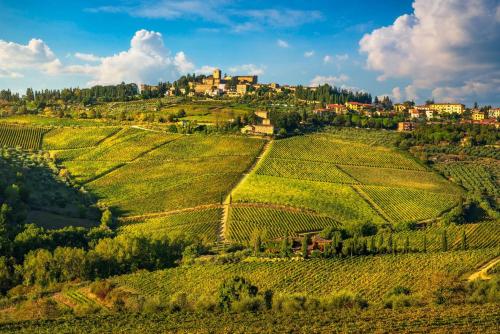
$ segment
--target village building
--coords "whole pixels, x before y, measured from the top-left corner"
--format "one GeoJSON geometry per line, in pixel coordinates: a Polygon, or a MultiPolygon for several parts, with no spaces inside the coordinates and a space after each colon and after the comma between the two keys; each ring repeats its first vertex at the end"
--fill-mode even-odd
{"type": "Polygon", "coordinates": [[[331,110],[338,114],[344,114],[348,111],[345,105],[339,104],[327,104],[326,107],[327,110],[331,110]]]}
{"type": "Polygon", "coordinates": [[[489,118],[500,118],[500,108],[493,108],[495,109],[490,109],[488,113],[489,118]]]}
{"type": "Polygon", "coordinates": [[[409,113],[411,119],[422,119],[426,118],[426,111],[414,108],[415,109],[411,109],[409,113]]]}
{"type": "Polygon", "coordinates": [[[432,110],[436,111],[439,114],[450,114],[454,113],[461,114],[465,111],[465,105],[461,104],[453,103],[433,103],[435,104],[430,104],[428,107],[432,110]]]}
{"type": "Polygon", "coordinates": [[[474,110],[472,113],[471,117],[473,121],[480,121],[485,119],[486,117],[486,116],[485,112],[482,112],[478,110],[474,110]]]}
{"type": "Polygon", "coordinates": [[[415,123],[411,122],[399,122],[397,131],[400,132],[404,132],[413,131],[415,128],[415,123]]]}
{"type": "Polygon", "coordinates": [[[274,127],[271,123],[269,116],[269,112],[265,111],[256,111],[254,113],[257,119],[256,124],[248,125],[244,126],[241,130],[242,133],[248,134],[248,133],[268,135],[274,135],[274,127]]]}
{"type": "Polygon", "coordinates": [[[397,103],[398,104],[394,104],[393,107],[394,111],[401,113],[406,111],[408,109],[406,105],[405,104],[397,103]]]}
{"type": "Polygon", "coordinates": [[[371,104],[367,104],[358,102],[346,102],[345,105],[347,109],[359,112],[370,110],[373,106],[371,104]]]}

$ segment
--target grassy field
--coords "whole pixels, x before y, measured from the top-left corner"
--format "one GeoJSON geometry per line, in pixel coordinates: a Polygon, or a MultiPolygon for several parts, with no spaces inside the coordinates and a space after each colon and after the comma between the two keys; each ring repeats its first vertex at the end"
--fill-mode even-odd
{"type": "Polygon", "coordinates": [[[181,267],[154,272],[139,272],[118,277],[113,280],[121,286],[146,296],[162,296],[166,297],[179,292],[185,292],[192,301],[201,295],[213,295],[223,280],[230,277],[239,276],[247,278],[262,290],[271,289],[277,294],[290,294],[297,293],[321,296],[344,290],[360,293],[371,302],[379,302],[385,293],[397,286],[408,286],[414,294],[424,299],[430,299],[434,290],[438,285],[472,271],[479,265],[498,255],[500,251],[497,247],[477,250],[430,253],[352,257],[340,259],[284,260],[259,260],[229,264],[204,264],[181,267]]]}

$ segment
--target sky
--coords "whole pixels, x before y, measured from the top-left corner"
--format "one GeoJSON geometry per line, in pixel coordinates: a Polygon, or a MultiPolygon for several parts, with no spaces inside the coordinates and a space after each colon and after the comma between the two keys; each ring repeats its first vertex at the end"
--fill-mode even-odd
{"type": "Polygon", "coordinates": [[[114,84],[128,82],[155,84],[159,81],[172,81],[186,73],[208,74],[215,66],[228,74],[254,74],[259,76],[259,82],[312,86],[327,83],[336,86],[366,91],[378,96],[390,96],[395,102],[414,100],[419,103],[431,98],[437,101],[500,105],[500,0],[314,0],[310,1],[294,0],[281,1],[177,0],[22,1],[2,0],[0,4],[0,88],[24,93],[27,87],[38,89],[114,84]]]}

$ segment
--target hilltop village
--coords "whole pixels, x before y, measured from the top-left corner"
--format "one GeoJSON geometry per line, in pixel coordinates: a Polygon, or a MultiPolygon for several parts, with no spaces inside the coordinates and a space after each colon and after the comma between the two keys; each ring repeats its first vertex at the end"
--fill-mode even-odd
{"type": "MultiPolygon", "coordinates": [[[[500,126],[500,108],[486,107],[480,108],[476,105],[471,109],[460,103],[444,103],[429,101],[422,105],[417,105],[412,101],[393,104],[388,97],[376,98],[371,102],[366,101],[360,102],[358,97],[354,96],[335,103],[306,98],[298,99],[302,103],[312,106],[312,114],[325,118],[330,118],[341,115],[356,115],[367,118],[377,117],[398,118],[397,130],[401,132],[414,130],[421,123],[441,123],[452,117],[458,118],[461,123],[500,126]]],[[[310,87],[283,85],[276,83],[259,84],[257,75],[222,75],[221,69],[214,69],[212,75],[187,77],[184,83],[180,80],[165,90],[164,96],[177,96],[181,95],[190,97],[233,98],[251,97],[264,94],[270,97],[279,95],[296,94],[294,96],[316,94],[321,87],[310,87]]],[[[241,133],[273,135],[276,129],[272,123],[269,111],[258,111],[254,113],[254,122],[241,127],[241,133]]],[[[162,87],[140,84],[140,92],[158,92],[162,87]]]]}

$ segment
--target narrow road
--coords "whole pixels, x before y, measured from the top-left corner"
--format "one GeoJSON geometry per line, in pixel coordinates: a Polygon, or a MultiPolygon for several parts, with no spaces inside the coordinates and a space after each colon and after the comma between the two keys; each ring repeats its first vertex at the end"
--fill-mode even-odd
{"type": "Polygon", "coordinates": [[[468,281],[473,281],[478,279],[485,280],[491,279],[491,276],[488,275],[488,270],[492,268],[498,263],[500,263],[500,257],[496,257],[498,258],[493,259],[480,268],[479,271],[476,272],[472,274],[468,277],[468,281]]]}
{"type": "Polygon", "coordinates": [[[259,163],[269,150],[273,141],[274,140],[270,140],[265,143],[260,153],[256,158],[253,163],[243,175],[243,176],[233,188],[226,197],[223,203],[223,213],[221,221],[221,226],[218,238],[219,242],[223,243],[227,240],[225,239],[227,228],[227,224],[229,212],[229,208],[231,203],[233,191],[238,188],[240,184],[242,184],[251,173],[258,165],[259,163]]]}

